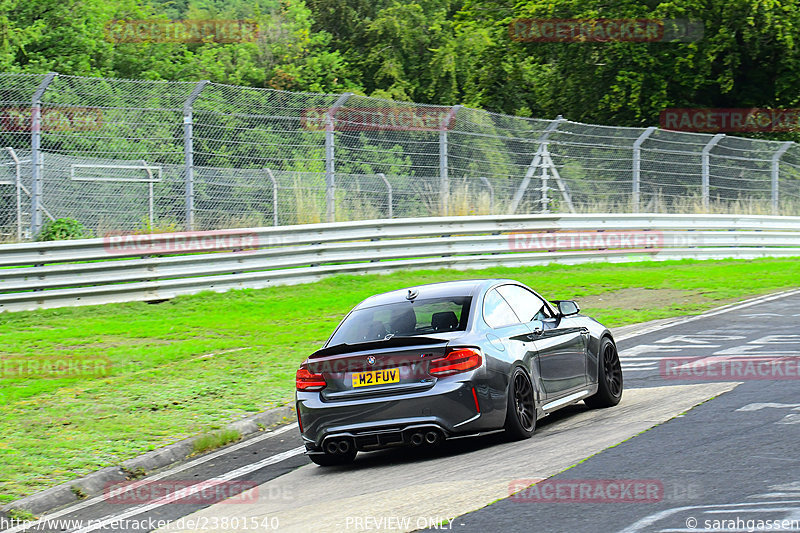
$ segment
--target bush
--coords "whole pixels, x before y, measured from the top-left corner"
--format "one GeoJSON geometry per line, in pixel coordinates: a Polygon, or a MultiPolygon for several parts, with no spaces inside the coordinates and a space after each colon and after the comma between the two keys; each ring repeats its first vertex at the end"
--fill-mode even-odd
{"type": "Polygon", "coordinates": [[[90,232],[81,223],[74,219],[70,218],[61,218],[46,223],[36,240],[43,241],[70,240],[75,239],[88,238],[92,236],[90,232]]]}

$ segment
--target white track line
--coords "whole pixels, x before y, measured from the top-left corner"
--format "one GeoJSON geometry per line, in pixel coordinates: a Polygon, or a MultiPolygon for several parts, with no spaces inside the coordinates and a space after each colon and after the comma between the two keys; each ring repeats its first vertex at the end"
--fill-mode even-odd
{"type": "Polygon", "coordinates": [[[644,328],[641,330],[617,337],[615,335],[615,341],[619,342],[624,340],[680,325],[697,320],[710,317],[729,312],[738,310],[782,298],[800,294],[800,289],[794,289],[758,297],[739,303],[726,305],[701,314],[687,317],[671,322],[644,328]]]}
{"type": "MultiPolygon", "coordinates": [[[[147,481],[156,481],[192,468],[226,454],[252,445],[267,439],[277,436],[297,427],[297,423],[293,423],[261,435],[221,449],[184,464],[146,478],[147,481]]],[[[29,529],[36,529],[36,525],[49,520],[53,520],[101,502],[105,501],[105,495],[100,495],[48,515],[44,515],[39,519],[24,526],[18,526],[3,531],[3,533],[17,533],[29,529]]],[[[132,485],[129,489],[120,489],[119,494],[123,494],[134,488],[132,485]]]]}
{"type": "MultiPolygon", "coordinates": [[[[134,507],[120,514],[108,515],[89,526],[78,530],[73,533],[88,533],[99,529],[103,529],[114,523],[162,506],[175,503],[175,495],[171,494],[150,503],[134,507]]],[[[265,467],[304,453],[306,450],[305,446],[300,446],[281,453],[274,455],[252,464],[244,466],[212,479],[216,484],[234,479],[265,467]]],[[[210,484],[202,482],[198,483],[187,488],[182,494],[189,496],[207,489],[210,484]]]]}
{"type": "MultiPolygon", "coordinates": [[[[678,507],[665,510],[655,513],[641,519],[622,530],[617,533],[638,533],[642,531],[652,531],[652,525],[661,520],[677,513],[690,510],[693,511],[708,512],[704,509],[720,508],[724,507],[730,512],[735,512],[740,510],[744,512],[748,511],[747,507],[752,507],[765,504],[768,505],[780,503],[783,504],[791,504],[800,503],[800,500],[790,500],[779,502],[757,502],[747,503],[725,504],[690,506],[678,507]]],[[[702,529],[673,529],[665,531],[702,531],[702,529]]]]}

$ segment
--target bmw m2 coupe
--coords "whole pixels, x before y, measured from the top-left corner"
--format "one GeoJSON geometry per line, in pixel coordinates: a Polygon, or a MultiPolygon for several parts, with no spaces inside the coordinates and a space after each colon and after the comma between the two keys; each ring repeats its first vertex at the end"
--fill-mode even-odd
{"type": "Polygon", "coordinates": [[[350,463],[358,452],[397,446],[433,446],[451,438],[504,430],[514,439],[530,438],[539,418],[581,400],[591,407],[610,407],[619,403],[623,389],[622,373],[614,340],[609,330],[592,318],[582,315],[575,301],[547,301],[525,285],[512,280],[473,280],[431,284],[375,295],[361,302],[344,318],[325,345],[302,363],[296,374],[296,406],[301,435],[311,461],[324,466],[350,463]]]}

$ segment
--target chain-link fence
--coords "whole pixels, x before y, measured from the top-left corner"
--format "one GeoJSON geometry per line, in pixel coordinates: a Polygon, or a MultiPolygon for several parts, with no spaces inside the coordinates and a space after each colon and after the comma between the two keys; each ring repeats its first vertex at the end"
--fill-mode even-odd
{"type": "Polygon", "coordinates": [[[795,144],[719,135],[581,124],[562,119],[550,120],[521,118],[466,108],[404,103],[355,95],[296,93],[209,83],[140,81],[55,75],[0,74],[0,229],[7,240],[30,238],[49,218],[74,217],[96,233],[245,227],[395,217],[554,212],[722,212],[800,214],[800,151],[795,144]]]}

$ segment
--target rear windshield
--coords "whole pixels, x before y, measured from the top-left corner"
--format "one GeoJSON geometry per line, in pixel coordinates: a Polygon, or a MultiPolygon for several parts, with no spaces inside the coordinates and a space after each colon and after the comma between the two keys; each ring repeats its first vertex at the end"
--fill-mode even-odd
{"type": "Polygon", "coordinates": [[[328,346],[334,346],[340,344],[353,344],[404,336],[425,335],[450,331],[465,331],[471,301],[471,297],[453,297],[399,302],[360,309],[352,312],[340,326],[329,341],[328,346]]]}

